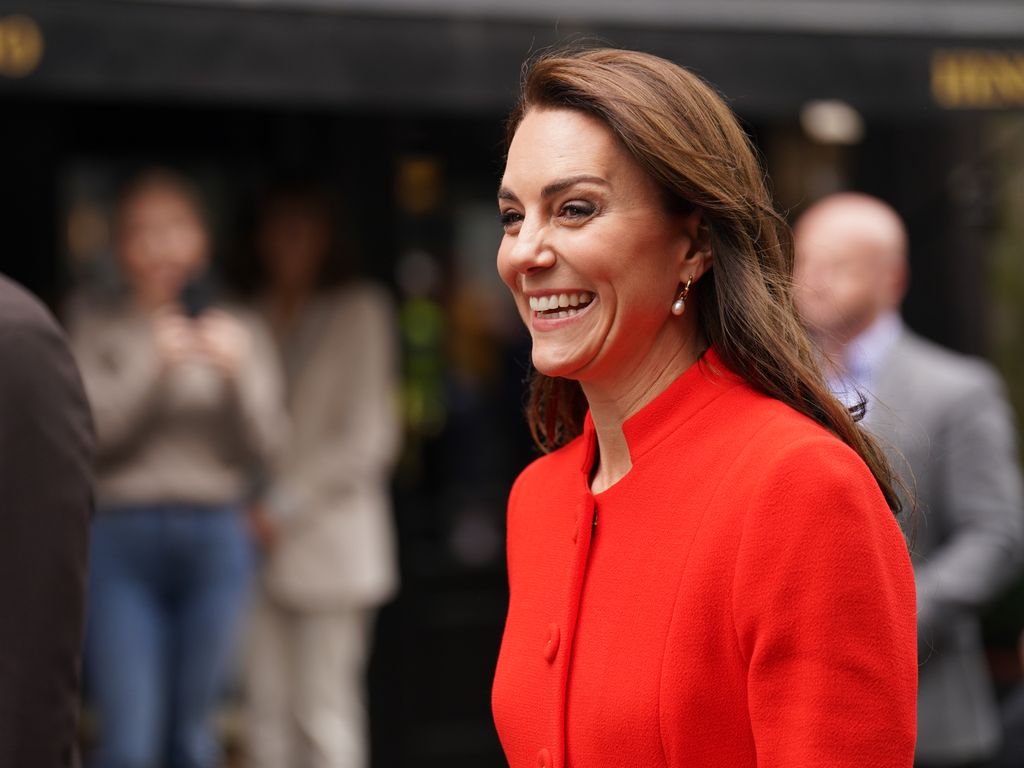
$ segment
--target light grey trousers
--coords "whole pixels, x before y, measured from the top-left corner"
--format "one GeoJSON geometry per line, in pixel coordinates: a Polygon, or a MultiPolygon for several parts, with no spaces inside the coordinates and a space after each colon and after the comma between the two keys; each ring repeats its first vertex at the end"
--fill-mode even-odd
{"type": "Polygon", "coordinates": [[[246,768],[365,768],[369,765],[365,681],[375,610],[363,607],[317,612],[296,611],[277,605],[262,591],[254,600],[247,635],[245,666],[246,698],[246,768]]]}

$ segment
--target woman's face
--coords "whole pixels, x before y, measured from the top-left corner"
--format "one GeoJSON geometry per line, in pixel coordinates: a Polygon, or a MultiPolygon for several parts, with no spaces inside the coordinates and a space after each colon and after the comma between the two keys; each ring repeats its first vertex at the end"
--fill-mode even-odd
{"type": "Polygon", "coordinates": [[[323,213],[300,202],[288,202],[275,205],[267,212],[259,230],[259,248],[273,289],[289,292],[306,292],[314,287],[331,246],[331,223],[323,213]]]}
{"type": "Polygon", "coordinates": [[[504,231],[498,254],[498,270],[514,297],[522,317],[533,338],[533,364],[543,374],[585,381],[600,381],[641,373],[643,367],[672,359],[679,351],[696,318],[691,309],[681,319],[671,314],[670,307],[688,276],[699,277],[709,259],[694,245],[701,214],[669,215],[659,187],[640,169],[602,122],[577,111],[558,109],[529,110],[519,126],[510,147],[498,200],[504,231]]]}
{"type": "Polygon", "coordinates": [[[207,260],[208,238],[202,223],[191,201],[171,187],[158,185],[142,189],[122,204],[119,222],[119,254],[124,271],[136,295],[148,306],[159,306],[175,301],[187,281],[205,266],[207,260]]]}

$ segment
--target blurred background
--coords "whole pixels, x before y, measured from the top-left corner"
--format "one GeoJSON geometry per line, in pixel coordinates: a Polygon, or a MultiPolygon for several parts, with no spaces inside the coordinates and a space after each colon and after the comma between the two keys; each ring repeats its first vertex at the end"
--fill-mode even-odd
{"type": "MultiPolygon", "coordinates": [[[[780,207],[794,215],[820,196],[841,189],[859,189],[890,201],[909,223],[913,282],[904,310],[910,326],[945,345],[992,359],[1006,378],[1018,415],[1024,408],[1024,4],[1009,0],[516,0],[0,0],[0,269],[41,296],[58,312],[77,282],[109,280],[111,237],[109,212],[116,185],[127,170],[151,163],[173,164],[196,178],[212,208],[216,262],[225,287],[244,288],[252,265],[247,213],[259,188],[279,176],[314,177],[328,182],[342,201],[344,246],[359,272],[391,288],[397,302],[402,345],[404,450],[394,484],[402,573],[402,593],[381,613],[370,676],[374,766],[483,766],[504,764],[490,720],[489,691],[506,605],[503,547],[503,505],[513,478],[534,453],[521,414],[529,346],[492,267],[500,232],[494,196],[502,169],[504,115],[514,99],[522,60],[553,44],[582,40],[640,49],[680,62],[712,82],[740,115],[762,154],[780,207]]],[[[1009,688],[1020,675],[1014,650],[1024,614],[1024,600],[1012,593],[990,613],[988,634],[996,676],[1009,688]]]]}

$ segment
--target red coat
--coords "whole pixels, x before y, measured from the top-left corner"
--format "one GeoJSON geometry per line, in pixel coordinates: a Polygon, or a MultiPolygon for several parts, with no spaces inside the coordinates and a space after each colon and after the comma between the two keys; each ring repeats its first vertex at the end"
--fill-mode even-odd
{"type": "Polygon", "coordinates": [[[509,611],[493,688],[494,719],[511,768],[748,768],[909,768],[913,763],[917,672],[914,581],[905,541],[868,469],[851,449],[804,416],[745,385],[712,351],[624,425],[633,469],[610,489],[594,497],[587,486],[596,440],[589,416],[582,437],[527,467],[512,489],[508,517],[509,611]]]}

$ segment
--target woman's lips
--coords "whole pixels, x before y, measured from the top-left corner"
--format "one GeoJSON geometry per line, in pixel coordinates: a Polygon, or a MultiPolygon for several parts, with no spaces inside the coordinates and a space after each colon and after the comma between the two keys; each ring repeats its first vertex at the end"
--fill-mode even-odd
{"type": "Polygon", "coordinates": [[[597,300],[596,294],[586,292],[552,294],[539,297],[534,296],[528,297],[531,309],[531,327],[537,330],[553,330],[571,323],[575,321],[588,312],[597,300]]]}

